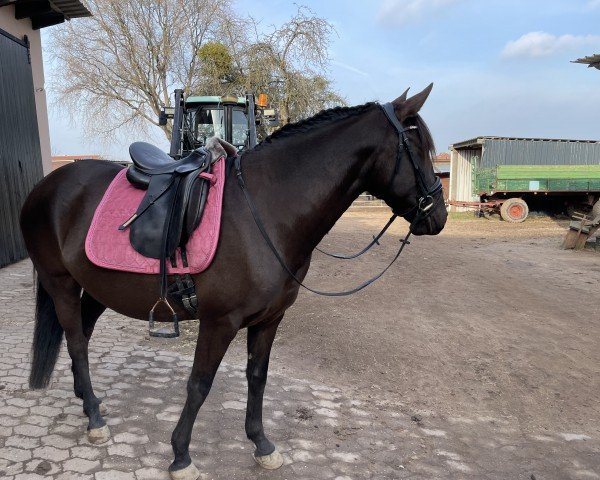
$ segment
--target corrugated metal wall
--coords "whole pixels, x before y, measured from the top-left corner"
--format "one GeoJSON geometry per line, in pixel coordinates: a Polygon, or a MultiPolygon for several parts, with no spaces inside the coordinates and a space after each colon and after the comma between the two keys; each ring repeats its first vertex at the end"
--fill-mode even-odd
{"type": "MultiPolygon", "coordinates": [[[[481,158],[482,150],[478,148],[470,149],[451,150],[450,192],[449,199],[459,201],[478,201],[479,197],[473,196],[473,171],[474,167],[478,167],[481,158]]],[[[450,211],[461,211],[467,209],[452,206],[450,211]]]]}
{"type": "Polygon", "coordinates": [[[43,175],[31,66],[29,62],[28,48],[20,41],[0,31],[0,249],[0,267],[26,257],[27,253],[20,233],[19,220],[20,209],[27,195],[43,175]]]}
{"type": "Polygon", "coordinates": [[[528,140],[484,139],[485,154],[482,159],[481,168],[490,168],[500,165],[593,165],[600,164],[600,143],[571,142],[528,140]]]}

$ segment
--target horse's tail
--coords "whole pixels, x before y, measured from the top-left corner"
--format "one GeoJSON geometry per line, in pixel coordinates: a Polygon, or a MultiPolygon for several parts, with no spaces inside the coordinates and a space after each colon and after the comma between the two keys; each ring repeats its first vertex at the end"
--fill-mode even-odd
{"type": "Polygon", "coordinates": [[[63,335],[63,329],[58,320],[53,300],[40,282],[38,277],[37,284],[35,326],[32,348],[33,357],[29,381],[29,385],[31,389],[39,389],[47,387],[59,354],[63,335]]]}

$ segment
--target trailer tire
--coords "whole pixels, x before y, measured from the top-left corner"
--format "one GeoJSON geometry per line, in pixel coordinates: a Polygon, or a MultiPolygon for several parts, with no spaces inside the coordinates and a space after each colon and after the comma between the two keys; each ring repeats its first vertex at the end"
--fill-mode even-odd
{"type": "Polygon", "coordinates": [[[513,223],[521,223],[527,218],[529,211],[528,205],[523,199],[519,198],[510,198],[503,202],[500,208],[500,212],[502,219],[508,222],[513,223]]]}

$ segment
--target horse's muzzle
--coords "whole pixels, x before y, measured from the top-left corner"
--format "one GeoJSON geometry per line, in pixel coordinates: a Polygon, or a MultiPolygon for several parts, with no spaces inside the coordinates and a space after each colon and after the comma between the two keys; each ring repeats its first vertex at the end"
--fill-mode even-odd
{"type": "Polygon", "coordinates": [[[447,217],[448,215],[443,201],[438,201],[433,208],[434,210],[425,218],[415,223],[412,228],[412,233],[417,236],[424,235],[437,235],[442,231],[446,223],[447,217]]]}

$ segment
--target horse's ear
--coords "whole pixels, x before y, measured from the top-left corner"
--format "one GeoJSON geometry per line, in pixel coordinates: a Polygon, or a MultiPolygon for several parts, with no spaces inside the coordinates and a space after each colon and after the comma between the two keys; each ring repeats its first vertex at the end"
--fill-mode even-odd
{"type": "Polygon", "coordinates": [[[424,104],[428,97],[433,87],[433,83],[432,83],[423,90],[423,91],[413,96],[401,104],[398,109],[400,113],[401,118],[407,118],[416,115],[420,110],[424,104]]]}
{"type": "Polygon", "coordinates": [[[401,96],[400,96],[391,103],[394,105],[395,109],[399,108],[401,104],[405,102],[407,98],[407,94],[410,88],[410,87],[403,92],[401,96]]]}

